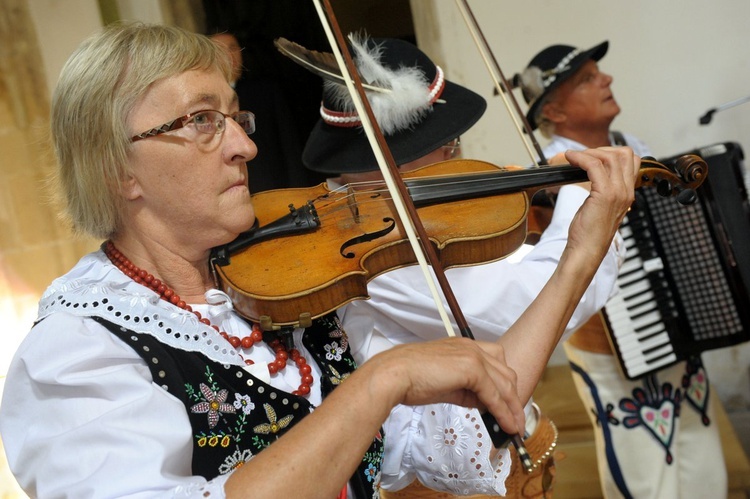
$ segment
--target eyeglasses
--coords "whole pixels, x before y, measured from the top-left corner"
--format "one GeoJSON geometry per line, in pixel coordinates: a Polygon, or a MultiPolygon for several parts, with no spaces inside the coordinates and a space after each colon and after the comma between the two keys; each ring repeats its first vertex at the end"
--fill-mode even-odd
{"type": "Polygon", "coordinates": [[[452,159],[456,157],[460,152],[461,143],[460,142],[460,137],[458,137],[443,146],[442,147],[446,154],[446,159],[452,159]]]}
{"type": "Polygon", "coordinates": [[[230,118],[237,122],[244,130],[249,135],[255,132],[255,116],[252,112],[246,111],[241,111],[230,114],[225,114],[216,110],[201,110],[175,119],[169,122],[132,137],[130,142],[133,142],[155,136],[185,127],[192,123],[197,131],[206,134],[218,134],[223,133],[226,127],[226,118],[230,118]]]}

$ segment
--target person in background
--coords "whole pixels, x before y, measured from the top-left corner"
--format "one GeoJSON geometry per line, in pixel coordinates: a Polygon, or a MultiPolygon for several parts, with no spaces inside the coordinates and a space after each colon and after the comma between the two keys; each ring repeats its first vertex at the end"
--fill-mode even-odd
{"type": "Polygon", "coordinates": [[[291,187],[305,187],[319,184],[324,178],[304,168],[301,161],[302,145],[304,138],[302,132],[297,125],[294,112],[278,83],[269,75],[267,69],[254,68],[243,58],[244,50],[239,36],[229,31],[221,31],[210,35],[211,39],[220,44],[231,58],[232,72],[230,83],[237,93],[242,108],[252,109],[258,121],[264,124],[254,135],[253,139],[258,146],[258,152],[248,173],[248,184],[253,193],[275,189],[291,187]]]}
{"type": "MultiPolygon", "coordinates": [[[[588,410],[595,433],[598,466],[604,497],[666,498],[671,497],[689,498],[724,497],[727,491],[727,476],[706,371],[699,358],[679,363],[632,381],[621,374],[601,318],[597,315],[563,344],[571,365],[578,394],[588,410]]],[[[600,70],[598,63],[607,53],[609,42],[605,41],[587,50],[567,45],[554,45],[546,48],[533,57],[525,70],[514,78],[521,88],[524,98],[529,105],[527,119],[533,129],[538,128],[550,142],[542,151],[548,157],[563,151],[614,145],[628,145],[640,156],[651,156],[649,148],[635,136],[612,130],[610,125],[621,111],[611,90],[612,76],[600,70]]]]}
{"type": "MultiPolygon", "coordinates": [[[[392,90],[388,93],[368,92],[376,117],[400,172],[407,173],[434,163],[452,159],[460,153],[460,137],[480,119],[486,108],[486,101],[474,92],[445,78],[442,70],[414,45],[398,39],[350,38],[353,54],[363,81],[392,90]]],[[[590,194],[585,184],[561,187],[552,222],[539,241],[518,263],[505,259],[483,265],[450,269],[446,274],[475,337],[489,341],[498,340],[537,296],[556,268],[568,243],[567,235],[573,217],[590,194]]],[[[352,303],[341,317],[350,332],[349,342],[356,360],[360,363],[393,346],[440,338],[446,334],[421,271],[418,267],[406,267],[375,277],[368,285],[369,301],[352,303]],[[364,327],[351,327],[347,324],[368,324],[364,327]]],[[[306,143],[303,159],[307,167],[330,175],[329,188],[334,189],[344,186],[353,188],[383,179],[351,100],[340,83],[326,80],[319,119],[306,143]]],[[[555,445],[556,432],[553,425],[530,400],[526,408],[529,452],[539,461],[534,474],[527,475],[516,460],[507,484],[509,498],[533,490],[550,495],[554,476],[551,450],[555,445]]],[[[561,325],[569,334],[584,323],[606,303],[615,284],[620,253],[619,236],[609,247],[607,255],[567,325],[561,325]]],[[[391,473],[393,483],[386,483],[388,497],[411,497],[420,493],[430,495],[420,484],[454,493],[461,493],[467,489],[438,487],[431,474],[384,469],[383,473],[391,473]]],[[[529,399],[555,343],[551,342],[547,349],[534,352],[540,370],[521,389],[522,400],[529,399]]],[[[393,411],[390,422],[409,421],[415,412],[421,415],[426,408],[400,407],[393,411]]],[[[434,428],[446,428],[444,421],[461,422],[478,416],[470,411],[458,411],[454,417],[434,421],[434,428]]],[[[490,447],[488,437],[466,442],[469,449],[490,447]]],[[[426,427],[426,438],[439,436],[435,430],[426,427]]],[[[405,443],[402,451],[409,454],[409,444],[405,443]]],[[[436,474],[443,462],[435,462],[436,474]]],[[[386,434],[395,435],[386,425],[386,434]]]]}
{"type": "Polygon", "coordinates": [[[231,74],[229,80],[229,85],[236,90],[237,84],[241,77],[243,72],[243,67],[242,48],[237,38],[233,33],[227,32],[220,32],[210,35],[210,37],[213,41],[220,45],[230,58],[231,62],[231,74]]]}

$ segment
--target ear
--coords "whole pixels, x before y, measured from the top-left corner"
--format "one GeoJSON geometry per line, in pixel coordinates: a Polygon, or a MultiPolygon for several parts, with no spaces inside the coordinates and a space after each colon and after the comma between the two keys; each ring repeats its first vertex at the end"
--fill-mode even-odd
{"type": "Polygon", "coordinates": [[[545,103],[542,107],[542,116],[546,117],[550,122],[557,124],[565,121],[567,117],[564,111],[558,104],[553,101],[545,103]]]}
{"type": "Polygon", "coordinates": [[[135,176],[130,173],[126,173],[124,177],[120,182],[120,192],[126,201],[132,201],[137,199],[142,196],[142,190],[140,184],[138,180],[135,176]]]}

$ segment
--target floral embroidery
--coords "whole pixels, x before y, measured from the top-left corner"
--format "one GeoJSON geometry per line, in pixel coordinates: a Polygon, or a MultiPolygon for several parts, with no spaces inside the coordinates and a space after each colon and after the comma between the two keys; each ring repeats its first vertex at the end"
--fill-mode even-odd
{"type": "Polygon", "coordinates": [[[461,481],[468,479],[469,475],[467,471],[463,467],[462,463],[452,461],[447,464],[441,464],[441,470],[446,481],[450,483],[452,486],[457,487],[461,485],[461,481]]]}
{"type": "Polygon", "coordinates": [[[225,388],[218,391],[211,390],[205,383],[200,383],[200,390],[205,400],[192,406],[190,410],[194,413],[208,413],[208,418],[209,428],[214,428],[217,424],[221,413],[235,413],[235,409],[233,405],[225,403],[228,396],[228,392],[225,388]]]}
{"type": "Polygon", "coordinates": [[[220,446],[224,448],[228,447],[232,440],[232,436],[223,432],[215,433],[211,432],[208,436],[202,432],[196,436],[197,442],[198,447],[215,447],[220,446]]]}
{"type": "Polygon", "coordinates": [[[288,426],[293,419],[294,415],[288,415],[277,421],[277,416],[275,411],[271,405],[267,404],[263,404],[269,423],[263,423],[253,428],[254,433],[267,434],[271,433],[275,434],[288,426]]]}
{"type": "Polygon", "coordinates": [[[168,317],[172,320],[177,324],[184,326],[187,324],[190,324],[198,327],[199,322],[197,318],[194,314],[186,314],[181,310],[177,309],[169,312],[168,317]]]}
{"type": "Polygon", "coordinates": [[[666,462],[671,465],[673,458],[670,449],[674,432],[676,419],[679,415],[681,398],[681,393],[679,389],[673,392],[673,387],[671,383],[658,384],[654,374],[644,379],[644,388],[636,387],[633,391],[633,399],[623,398],[618,405],[622,411],[629,414],[622,419],[624,427],[630,429],[642,426],[649,431],[664,448],[666,452],[666,462]]]}
{"type": "Polygon", "coordinates": [[[248,395],[244,395],[239,393],[235,393],[235,400],[233,405],[236,409],[240,410],[245,414],[249,414],[255,408],[255,404],[251,400],[251,399],[248,395]]]}
{"type": "Polygon", "coordinates": [[[373,492],[372,499],[380,499],[380,494],[381,472],[379,469],[377,473],[374,477],[372,482],[373,492]]]}
{"type": "Polygon", "coordinates": [[[348,346],[348,338],[338,317],[335,317],[330,325],[333,327],[328,334],[329,338],[339,338],[342,350],[346,350],[348,346]]]}
{"type": "Polygon", "coordinates": [[[253,456],[252,451],[246,449],[243,451],[237,450],[231,455],[226,458],[224,462],[219,468],[219,472],[223,475],[229,473],[234,470],[240,467],[250,460],[253,456]]]}
{"type": "Polygon", "coordinates": [[[368,482],[372,482],[377,478],[378,472],[378,468],[371,463],[369,463],[367,468],[365,471],[365,475],[368,481],[368,482]]]}
{"type": "Polygon", "coordinates": [[[340,347],[336,341],[330,344],[324,345],[324,348],[326,352],[326,359],[330,361],[333,360],[340,361],[342,358],[342,353],[344,353],[344,349],[340,347]]]}
{"type": "Polygon", "coordinates": [[[468,444],[467,440],[469,436],[465,431],[460,419],[457,415],[452,421],[447,421],[442,425],[436,425],[435,428],[436,433],[432,437],[435,442],[433,447],[443,456],[449,453],[455,452],[458,456],[462,456],[464,452],[468,450],[468,444]]]}
{"type": "Polygon", "coordinates": [[[139,306],[141,310],[145,311],[149,305],[158,302],[159,298],[157,294],[152,293],[149,295],[134,294],[128,298],[127,296],[120,298],[120,301],[127,303],[130,309],[137,309],[139,306]]]}
{"type": "Polygon", "coordinates": [[[348,378],[351,373],[345,373],[342,375],[332,366],[328,366],[333,376],[329,376],[329,379],[333,385],[338,385],[348,378]]]}
{"type": "Polygon", "coordinates": [[[700,357],[690,357],[686,363],[686,371],[683,375],[681,383],[684,391],[685,397],[689,404],[701,415],[701,419],[704,426],[710,425],[710,419],[708,415],[708,403],[710,388],[707,374],[702,364],[700,357]]]}

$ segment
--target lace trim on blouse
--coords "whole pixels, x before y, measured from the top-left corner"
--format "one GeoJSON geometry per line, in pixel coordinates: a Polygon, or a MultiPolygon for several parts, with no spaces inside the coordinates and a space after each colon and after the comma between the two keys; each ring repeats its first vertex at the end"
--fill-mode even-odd
{"type": "Polygon", "coordinates": [[[245,366],[238,352],[212,328],[200,322],[195,314],[181,309],[163,300],[153,291],[134,282],[113,265],[101,250],[85,256],[71,272],[55,280],[45,292],[39,303],[38,321],[55,312],[63,312],[84,317],[97,316],[130,330],[151,335],[163,343],[184,351],[200,352],[215,361],[224,364],[245,366]]]}

